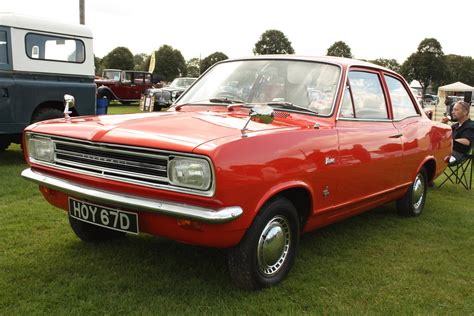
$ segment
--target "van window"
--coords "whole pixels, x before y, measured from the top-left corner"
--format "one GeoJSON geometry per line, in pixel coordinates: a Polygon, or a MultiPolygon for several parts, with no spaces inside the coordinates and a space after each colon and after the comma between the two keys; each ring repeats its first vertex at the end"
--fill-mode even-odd
{"type": "Polygon", "coordinates": [[[8,50],[7,35],[5,31],[0,31],[0,64],[8,64],[8,50]]]}
{"type": "Polygon", "coordinates": [[[82,63],[85,59],[85,52],[84,43],[80,40],[62,37],[47,35],[28,33],[25,38],[25,42],[26,52],[29,58],[34,59],[58,61],[76,63],[82,63]]]}

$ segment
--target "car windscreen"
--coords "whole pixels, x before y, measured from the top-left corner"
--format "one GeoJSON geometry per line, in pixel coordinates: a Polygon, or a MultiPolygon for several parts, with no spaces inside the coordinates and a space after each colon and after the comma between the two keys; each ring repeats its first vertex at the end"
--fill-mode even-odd
{"type": "Polygon", "coordinates": [[[318,62],[291,60],[242,60],[240,61],[225,62],[215,66],[208,72],[193,86],[187,91],[177,104],[185,104],[218,98],[226,98],[243,101],[250,104],[254,104],[278,102],[288,102],[321,115],[327,115],[331,113],[333,108],[341,71],[339,66],[318,62]]]}

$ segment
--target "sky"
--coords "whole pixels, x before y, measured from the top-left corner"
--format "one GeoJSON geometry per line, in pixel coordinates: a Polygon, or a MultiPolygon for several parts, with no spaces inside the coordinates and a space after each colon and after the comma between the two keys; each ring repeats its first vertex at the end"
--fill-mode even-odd
{"type": "MultiPolygon", "coordinates": [[[[274,29],[282,31],[290,41],[297,55],[318,56],[325,55],[328,49],[334,42],[342,40],[350,46],[354,57],[362,59],[393,58],[402,63],[411,53],[415,52],[419,43],[425,38],[434,37],[441,43],[444,53],[474,57],[474,1],[458,0],[427,1],[423,0],[372,1],[366,0],[328,0],[324,1],[308,0],[241,0],[235,1],[181,0],[154,1],[150,0],[85,0],[85,23],[92,31],[94,39],[94,54],[101,58],[117,46],[126,46],[133,54],[144,53],[148,54],[165,44],[181,51],[186,60],[196,57],[203,58],[217,51],[223,52],[231,58],[254,55],[252,51],[261,34],[267,30],[274,29]]],[[[42,17],[61,22],[79,24],[79,0],[1,0],[0,11],[42,17]]]]}

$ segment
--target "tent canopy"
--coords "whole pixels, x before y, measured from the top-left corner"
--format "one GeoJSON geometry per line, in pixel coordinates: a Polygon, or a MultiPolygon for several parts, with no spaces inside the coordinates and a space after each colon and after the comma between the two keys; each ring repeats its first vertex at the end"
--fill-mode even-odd
{"type": "Polygon", "coordinates": [[[472,87],[459,81],[448,85],[447,85],[439,87],[438,90],[445,91],[453,92],[457,92],[474,91],[474,87],[472,87]]]}

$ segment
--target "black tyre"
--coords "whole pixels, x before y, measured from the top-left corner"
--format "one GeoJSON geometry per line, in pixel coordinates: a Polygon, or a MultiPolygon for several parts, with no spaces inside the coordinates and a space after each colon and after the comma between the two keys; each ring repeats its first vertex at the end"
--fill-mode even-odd
{"type": "Polygon", "coordinates": [[[280,197],[269,201],[261,210],[239,244],[235,247],[229,250],[228,257],[228,262],[231,278],[238,287],[250,290],[258,289],[272,286],[277,284],[285,278],[293,265],[299,240],[300,229],[299,224],[298,215],[294,206],[290,201],[285,198],[280,197]]]}
{"type": "Polygon", "coordinates": [[[398,213],[403,216],[411,217],[415,217],[421,215],[426,201],[427,191],[427,173],[424,167],[418,173],[415,178],[414,182],[412,183],[402,199],[396,201],[396,205],[398,213]]]}
{"type": "Polygon", "coordinates": [[[63,118],[65,114],[61,111],[55,108],[45,108],[40,110],[37,113],[36,112],[32,118],[32,123],[33,123],[46,120],[58,118],[63,118]]]}
{"type": "Polygon", "coordinates": [[[68,215],[70,225],[75,234],[83,241],[88,242],[102,242],[111,240],[123,237],[125,233],[104,228],[81,221],[74,218],[68,215]]]}
{"type": "Polygon", "coordinates": [[[105,97],[109,100],[108,101],[109,104],[112,99],[112,94],[107,90],[100,90],[97,95],[97,99],[100,99],[105,97]]]}
{"type": "Polygon", "coordinates": [[[0,135],[0,152],[1,152],[7,149],[11,143],[11,141],[9,137],[5,135],[0,135]]]}

